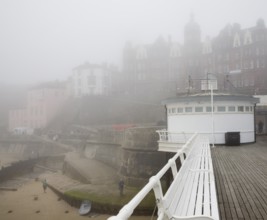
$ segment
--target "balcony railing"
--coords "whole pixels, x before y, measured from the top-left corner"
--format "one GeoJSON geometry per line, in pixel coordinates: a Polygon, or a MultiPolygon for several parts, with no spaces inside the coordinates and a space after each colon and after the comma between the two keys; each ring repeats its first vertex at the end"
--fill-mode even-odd
{"type": "Polygon", "coordinates": [[[165,129],[161,130],[157,130],[156,132],[158,133],[159,137],[159,138],[158,142],[161,143],[166,143],[166,142],[170,143],[174,143],[183,144],[187,142],[194,133],[183,133],[185,132],[179,133],[175,132],[171,132],[165,129]]]}

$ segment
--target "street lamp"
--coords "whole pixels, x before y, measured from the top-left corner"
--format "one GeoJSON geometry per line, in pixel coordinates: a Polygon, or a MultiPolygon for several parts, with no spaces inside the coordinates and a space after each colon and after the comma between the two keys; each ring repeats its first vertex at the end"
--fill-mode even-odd
{"type": "Polygon", "coordinates": [[[211,73],[207,73],[207,89],[211,91],[211,112],[212,128],[212,139],[213,139],[212,143],[212,147],[214,147],[215,138],[214,135],[214,101],[213,97],[214,99],[213,90],[216,89],[217,89],[217,80],[215,79],[209,79],[209,75],[214,75],[211,73]]]}

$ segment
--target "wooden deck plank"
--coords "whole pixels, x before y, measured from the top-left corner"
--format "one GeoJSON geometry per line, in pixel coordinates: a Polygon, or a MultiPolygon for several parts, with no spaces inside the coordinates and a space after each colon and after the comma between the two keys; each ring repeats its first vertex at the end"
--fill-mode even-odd
{"type": "Polygon", "coordinates": [[[263,200],[266,198],[264,195],[266,192],[264,192],[263,188],[255,183],[255,181],[253,184],[253,179],[252,179],[248,176],[245,173],[245,176],[241,178],[240,179],[241,184],[243,189],[246,194],[248,203],[249,203],[254,214],[256,215],[257,219],[259,219],[264,216],[266,216],[266,213],[261,210],[265,207],[266,209],[266,201],[263,200]],[[259,192],[260,190],[260,194],[259,192]]]}
{"type": "Polygon", "coordinates": [[[222,195],[222,183],[221,179],[222,179],[220,170],[218,166],[218,160],[214,158],[218,155],[216,155],[214,153],[213,165],[214,169],[215,173],[214,171],[215,179],[217,194],[218,205],[219,209],[220,219],[223,220],[225,219],[225,212],[223,204],[222,195]]]}
{"type": "MultiPolygon", "coordinates": [[[[246,195],[247,199],[247,206],[250,205],[250,207],[248,207],[249,212],[253,219],[253,212],[258,220],[259,219],[263,217],[262,216],[260,213],[259,209],[261,205],[261,204],[257,202],[258,200],[259,198],[260,200],[261,195],[257,193],[256,189],[256,185],[251,184],[249,180],[249,179],[250,178],[245,176],[240,178],[240,182],[243,190],[246,195]],[[250,209],[251,206],[251,211],[250,209]]],[[[240,172],[240,169],[239,170],[240,172]]]]}
{"type": "MultiPolygon", "coordinates": [[[[251,210],[250,206],[245,202],[250,200],[247,199],[248,195],[246,195],[244,190],[243,185],[240,181],[241,180],[241,176],[239,175],[239,171],[235,168],[236,169],[232,169],[234,173],[238,176],[239,176],[238,180],[233,183],[235,183],[237,187],[234,188],[236,188],[236,192],[239,192],[239,198],[238,196],[241,205],[241,209],[245,218],[246,219],[250,219],[252,216],[252,219],[255,219],[255,217],[252,211],[251,210]]],[[[226,174],[226,176],[227,178],[227,174],[231,172],[231,170],[229,170],[229,165],[231,165],[232,164],[228,161],[226,160],[229,160],[225,158],[224,164],[226,168],[228,167],[226,174]]]]}
{"type": "Polygon", "coordinates": [[[243,189],[243,185],[240,181],[241,176],[242,177],[236,167],[233,168],[235,169],[230,169],[230,171],[228,166],[234,165],[233,164],[235,163],[229,163],[228,159],[226,158],[222,159],[224,160],[224,167],[228,168],[227,171],[226,173],[225,171],[225,176],[226,180],[228,175],[232,173],[233,174],[237,177],[238,177],[236,180],[232,181],[234,183],[234,187],[235,191],[234,191],[237,196],[238,201],[240,205],[242,213],[243,213],[244,219],[256,219],[252,212],[251,214],[251,209],[248,204],[246,204],[248,200],[245,194],[243,189]]]}
{"type": "Polygon", "coordinates": [[[265,140],[255,144],[239,146],[240,147],[230,147],[218,146],[212,150],[212,155],[218,200],[219,206],[220,218],[221,220],[226,219],[267,219],[267,146],[266,148],[267,138],[265,140]]]}

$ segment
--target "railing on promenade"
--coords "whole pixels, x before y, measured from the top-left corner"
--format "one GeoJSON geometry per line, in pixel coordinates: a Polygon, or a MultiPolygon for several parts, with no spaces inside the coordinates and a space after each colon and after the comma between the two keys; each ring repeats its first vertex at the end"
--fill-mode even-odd
{"type": "Polygon", "coordinates": [[[155,131],[157,132],[159,136],[159,141],[157,142],[162,142],[179,143],[186,143],[194,133],[187,133],[181,132],[183,133],[172,132],[165,129],[161,129],[163,130],[159,130],[155,131]]]}
{"type": "MultiPolygon", "coordinates": [[[[176,164],[176,161],[179,157],[181,161],[183,164],[184,158],[184,154],[191,146],[193,144],[197,134],[193,134],[189,139],[183,146],[168,162],[157,174],[149,179],[149,181],[134,198],[119,211],[118,215],[110,217],[109,220],[125,220],[129,218],[132,214],[135,209],[151,190],[153,189],[158,207],[159,210],[161,210],[162,206],[161,202],[163,197],[162,186],[160,180],[169,169],[171,168],[172,174],[174,178],[177,175],[178,171],[176,164]]],[[[163,216],[159,216],[158,219],[162,219],[163,216]]],[[[163,212],[158,212],[161,213],[165,213],[163,212]]]]}

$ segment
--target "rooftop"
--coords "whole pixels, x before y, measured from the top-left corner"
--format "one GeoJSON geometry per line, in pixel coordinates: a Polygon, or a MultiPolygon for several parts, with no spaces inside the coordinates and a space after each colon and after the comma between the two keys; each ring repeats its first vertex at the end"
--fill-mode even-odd
{"type": "MultiPolygon", "coordinates": [[[[169,98],[165,100],[162,101],[162,104],[166,105],[167,104],[175,103],[180,102],[189,102],[189,101],[193,102],[206,101],[210,101],[211,97],[211,93],[209,92],[204,93],[190,94],[176,96],[176,97],[169,98]]],[[[244,95],[240,94],[220,93],[213,93],[214,102],[215,101],[245,101],[250,102],[254,104],[259,103],[259,98],[256,98],[252,96],[244,95]]]]}

